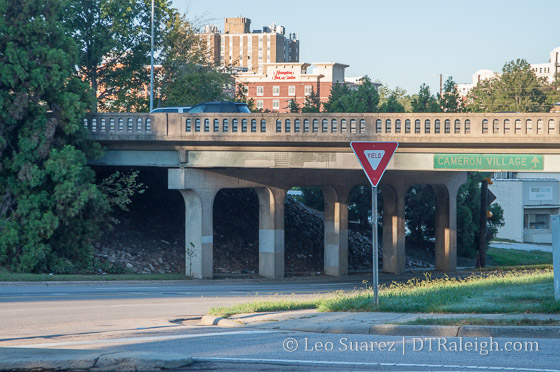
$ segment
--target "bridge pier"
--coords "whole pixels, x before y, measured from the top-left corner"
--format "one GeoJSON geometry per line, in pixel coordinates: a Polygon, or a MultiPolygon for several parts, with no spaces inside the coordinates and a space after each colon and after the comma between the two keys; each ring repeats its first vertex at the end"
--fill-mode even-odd
{"type": "Polygon", "coordinates": [[[284,222],[284,206],[287,190],[279,188],[267,187],[255,188],[259,201],[259,275],[271,278],[284,278],[284,243],[285,239],[284,222]]]}
{"type": "Polygon", "coordinates": [[[383,256],[383,271],[398,274],[405,272],[405,198],[409,185],[400,183],[386,184],[382,185],[383,201],[383,226],[382,230],[383,242],[382,248],[383,256]]]}
{"type": "Polygon", "coordinates": [[[445,185],[432,185],[436,196],[435,236],[436,243],[435,250],[435,256],[436,260],[435,265],[437,270],[446,271],[452,271],[456,270],[457,256],[457,196],[459,188],[466,180],[465,173],[457,173],[453,180],[449,180],[445,185]]]}
{"type": "Polygon", "coordinates": [[[324,272],[326,275],[339,276],[344,276],[348,275],[348,202],[351,186],[329,187],[322,187],[324,198],[324,272]]]}
{"type": "Polygon", "coordinates": [[[201,189],[197,190],[187,189],[185,190],[180,190],[185,202],[185,219],[186,223],[185,230],[185,274],[194,278],[203,279],[211,279],[213,276],[213,202],[218,189],[201,189]]]}

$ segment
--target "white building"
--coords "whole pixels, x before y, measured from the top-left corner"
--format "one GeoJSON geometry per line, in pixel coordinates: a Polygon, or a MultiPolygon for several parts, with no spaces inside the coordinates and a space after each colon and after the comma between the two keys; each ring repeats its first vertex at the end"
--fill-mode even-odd
{"type": "Polygon", "coordinates": [[[551,226],[550,228],[551,215],[560,214],[560,174],[547,174],[547,178],[535,178],[535,173],[515,173],[516,179],[497,179],[488,187],[497,197],[496,202],[503,208],[505,225],[498,230],[497,238],[509,239],[520,242],[537,243],[551,243],[552,239],[551,226]]]}
{"type": "MultiPolygon", "coordinates": [[[[550,58],[548,63],[530,64],[531,68],[537,77],[541,77],[546,79],[548,83],[554,82],[555,74],[560,72],[560,47],[557,47],[550,52],[550,58]]],[[[457,84],[457,88],[459,93],[462,97],[466,97],[469,92],[480,82],[484,80],[499,76],[502,74],[486,69],[476,71],[473,75],[472,83],[467,83],[457,84]]]]}

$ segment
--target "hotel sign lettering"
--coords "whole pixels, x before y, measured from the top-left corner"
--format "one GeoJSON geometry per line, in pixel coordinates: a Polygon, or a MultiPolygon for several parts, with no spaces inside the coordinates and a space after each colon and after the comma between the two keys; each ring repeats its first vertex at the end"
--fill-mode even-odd
{"type": "Polygon", "coordinates": [[[527,154],[434,154],[434,169],[451,169],[474,170],[512,171],[540,171],[544,170],[544,162],[543,155],[527,154]]]}
{"type": "Polygon", "coordinates": [[[293,71],[275,71],[275,72],[272,77],[273,80],[294,80],[297,78],[296,77],[293,71]]]}

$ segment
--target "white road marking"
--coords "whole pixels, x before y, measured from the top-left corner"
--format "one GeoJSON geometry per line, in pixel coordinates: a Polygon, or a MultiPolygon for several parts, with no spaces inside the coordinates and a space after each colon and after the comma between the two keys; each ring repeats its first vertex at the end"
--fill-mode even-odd
{"type": "Polygon", "coordinates": [[[28,344],[13,346],[9,346],[16,348],[43,348],[78,345],[110,344],[117,343],[153,341],[171,340],[192,338],[213,337],[223,336],[240,335],[260,334],[275,333],[275,331],[260,331],[237,331],[217,333],[198,334],[180,335],[158,336],[136,337],[120,338],[101,340],[82,341],[34,344],[28,344]]]}
{"type": "Polygon", "coordinates": [[[456,365],[438,364],[393,363],[369,362],[350,362],[328,361],[306,360],[272,359],[244,358],[231,358],[209,357],[193,357],[193,362],[222,362],[245,363],[270,364],[296,365],[301,366],[349,366],[347,367],[358,366],[395,367],[400,368],[406,367],[411,368],[419,367],[426,368],[432,368],[470,370],[486,370],[509,371],[542,372],[560,372],[560,370],[552,369],[539,369],[515,367],[505,367],[497,366],[493,367],[483,366],[456,365]]]}

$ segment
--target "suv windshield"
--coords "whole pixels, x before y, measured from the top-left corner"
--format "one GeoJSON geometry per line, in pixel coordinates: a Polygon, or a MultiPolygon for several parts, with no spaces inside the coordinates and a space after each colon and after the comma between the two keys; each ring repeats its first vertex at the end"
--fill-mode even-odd
{"type": "Polygon", "coordinates": [[[209,102],[207,103],[202,103],[193,107],[187,112],[192,113],[251,113],[246,103],[226,102],[209,102]]]}

